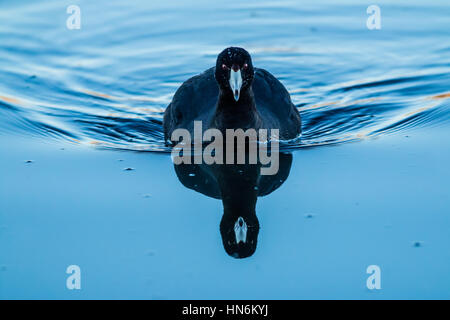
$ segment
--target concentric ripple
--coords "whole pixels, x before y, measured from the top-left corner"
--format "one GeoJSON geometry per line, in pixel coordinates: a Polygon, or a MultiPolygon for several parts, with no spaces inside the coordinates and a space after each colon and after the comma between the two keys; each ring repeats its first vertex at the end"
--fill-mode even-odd
{"type": "Polygon", "coordinates": [[[334,6],[332,2],[324,1],[325,12],[318,6],[292,3],[258,2],[243,3],[230,1],[226,6],[207,2],[209,6],[138,1],[131,8],[118,1],[105,1],[105,10],[98,10],[99,2],[80,1],[84,19],[81,31],[68,30],[65,26],[66,13],[63,5],[48,1],[25,1],[3,6],[0,15],[3,27],[0,32],[0,131],[18,132],[109,148],[139,151],[166,152],[170,150],[163,142],[162,116],[176,89],[184,80],[214,65],[216,54],[227,45],[243,46],[252,53],[255,66],[267,69],[282,81],[289,91],[302,116],[303,134],[302,139],[284,143],[283,148],[294,149],[352,142],[388,134],[400,134],[421,127],[448,123],[450,115],[450,49],[448,45],[450,22],[450,5],[424,7],[424,18],[434,23],[413,27],[416,32],[405,32],[402,5],[387,6],[392,14],[399,13],[397,20],[387,20],[385,29],[373,32],[364,27],[364,7],[350,4],[334,6]],[[234,21],[225,24],[216,21],[234,21]]]}

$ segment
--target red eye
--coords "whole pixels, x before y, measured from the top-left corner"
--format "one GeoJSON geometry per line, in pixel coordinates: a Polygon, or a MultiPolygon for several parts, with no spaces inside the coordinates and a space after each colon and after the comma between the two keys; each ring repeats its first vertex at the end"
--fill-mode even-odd
{"type": "Polygon", "coordinates": [[[248,67],[248,64],[245,63],[243,66],[243,68],[245,71],[248,67]]]}
{"type": "Polygon", "coordinates": [[[229,68],[224,64],[222,64],[222,69],[224,70],[228,70],[229,68]]]}

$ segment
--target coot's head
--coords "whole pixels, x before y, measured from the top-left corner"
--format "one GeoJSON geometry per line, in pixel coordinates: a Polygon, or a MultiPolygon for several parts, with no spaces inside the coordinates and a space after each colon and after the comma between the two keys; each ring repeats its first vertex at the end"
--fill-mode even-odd
{"type": "Polygon", "coordinates": [[[220,225],[220,230],[225,251],[231,256],[239,259],[251,256],[255,252],[257,245],[257,239],[259,231],[259,223],[256,215],[245,217],[229,218],[224,215],[220,225]]]}
{"type": "Polygon", "coordinates": [[[248,89],[251,85],[254,77],[254,70],[250,54],[244,49],[237,47],[229,47],[221,52],[218,56],[215,71],[215,77],[218,84],[222,91],[231,93],[236,101],[238,101],[240,96],[241,91],[248,89]]]}

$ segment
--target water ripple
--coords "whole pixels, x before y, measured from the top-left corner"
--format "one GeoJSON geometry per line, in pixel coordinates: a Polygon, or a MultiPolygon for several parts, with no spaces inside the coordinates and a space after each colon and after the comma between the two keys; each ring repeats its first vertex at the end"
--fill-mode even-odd
{"type": "MultiPolygon", "coordinates": [[[[79,143],[93,144],[100,147],[139,151],[166,152],[170,150],[165,146],[163,138],[162,119],[164,108],[160,106],[170,100],[170,95],[159,97],[120,97],[85,89],[76,91],[70,90],[64,94],[76,96],[81,100],[88,99],[95,104],[85,108],[55,105],[3,95],[0,96],[0,109],[5,116],[15,123],[14,128],[50,137],[67,139],[79,143]],[[126,105],[127,102],[135,105],[126,105]]],[[[397,98],[399,88],[387,90],[389,86],[400,83],[411,86],[424,81],[424,76],[376,80],[352,85],[343,84],[339,87],[335,86],[323,96],[332,96],[335,92],[350,94],[361,89],[374,87],[383,88],[385,96],[363,98],[374,94],[371,90],[353,100],[346,98],[313,104],[304,103],[298,106],[303,122],[303,138],[293,143],[286,143],[283,147],[291,149],[336,144],[361,140],[386,134],[397,133],[423,126],[447,122],[450,118],[450,92],[444,92],[432,95],[411,98],[407,96],[402,99],[397,98]]],[[[430,74],[425,77],[432,81],[443,74],[439,74],[434,77],[430,74]]],[[[302,90],[295,90],[296,94],[302,90]]]]}
{"type": "MultiPolygon", "coordinates": [[[[450,112],[450,66],[448,41],[449,6],[425,7],[424,21],[433,20],[434,24],[422,24],[416,33],[405,34],[405,25],[401,18],[379,33],[370,33],[353,19],[360,14],[360,8],[351,4],[338,6],[325,12],[315,5],[301,5],[291,2],[276,5],[272,2],[254,2],[244,5],[237,3],[223,8],[218,4],[208,2],[208,10],[181,2],[151,3],[140,0],[133,10],[116,1],[108,1],[108,9],[99,13],[97,4],[81,1],[85,14],[96,12],[96,19],[88,19],[80,33],[65,29],[65,9],[53,1],[41,1],[39,5],[26,0],[21,4],[5,6],[0,13],[0,19],[7,22],[0,35],[0,131],[18,132],[102,147],[136,151],[169,152],[163,141],[162,116],[176,89],[184,80],[214,65],[216,54],[229,44],[244,46],[252,53],[255,65],[269,70],[285,84],[303,117],[302,139],[284,143],[282,148],[295,149],[352,142],[392,134],[402,134],[421,127],[448,123],[450,112]],[[188,26],[179,17],[181,13],[191,22],[188,26]],[[14,21],[6,18],[13,14],[17,17],[14,21]]],[[[403,6],[393,6],[390,10],[401,17],[403,6]]]]}

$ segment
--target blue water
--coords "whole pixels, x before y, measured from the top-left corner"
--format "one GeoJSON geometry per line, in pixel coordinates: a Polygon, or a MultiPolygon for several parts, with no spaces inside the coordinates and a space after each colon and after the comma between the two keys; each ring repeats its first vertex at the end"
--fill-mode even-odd
{"type": "Polygon", "coordinates": [[[373,3],[361,1],[318,1],[303,3],[296,1],[141,1],[20,1],[0,3],[0,259],[0,298],[365,298],[450,298],[449,126],[450,112],[450,5],[447,1],[380,1],[382,30],[368,30],[366,7],[373,3]],[[162,134],[162,114],[180,83],[214,65],[217,54],[229,45],[242,46],[250,52],[255,66],[269,70],[286,86],[303,119],[303,139],[285,147],[293,151],[294,160],[288,180],[270,195],[258,200],[257,211],[261,226],[258,249],[252,258],[236,261],[225,254],[218,230],[222,208],[220,202],[183,187],[175,175],[162,134]],[[83,271],[83,289],[77,292],[65,289],[65,268],[71,264],[79,264],[83,271]],[[365,286],[367,265],[379,264],[383,273],[382,290],[370,291],[365,286]],[[81,7],[81,30],[68,30],[66,8],[73,3],[81,7]],[[137,170],[123,171],[128,166],[137,170]]]}

